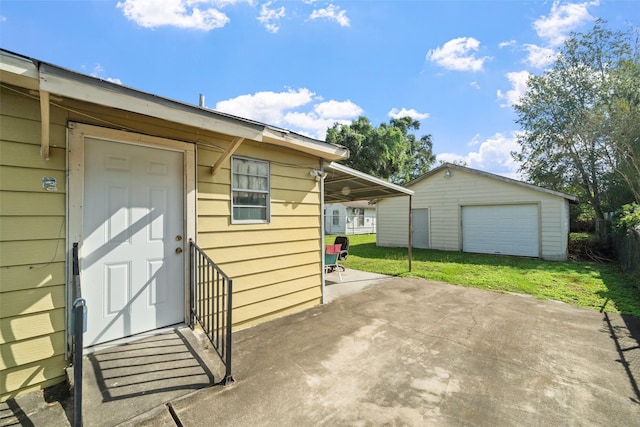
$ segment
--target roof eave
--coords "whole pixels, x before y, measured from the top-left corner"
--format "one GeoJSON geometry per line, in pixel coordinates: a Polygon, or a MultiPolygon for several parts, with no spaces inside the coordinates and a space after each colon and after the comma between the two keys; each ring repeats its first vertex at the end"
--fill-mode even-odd
{"type": "Polygon", "coordinates": [[[4,50],[0,48],[0,81],[20,87],[45,91],[58,96],[74,99],[107,107],[149,116],[206,130],[289,148],[331,161],[345,159],[349,154],[348,150],[342,147],[317,140],[261,123],[162,97],[79,73],[4,50]]]}
{"type": "Polygon", "coordinates": [[[336,145],[309,138],[279,129],[275,129],[266,127],[263,132],[263,141],[276,145],[295,149],[299,151],[318,156],[326,160],[335,161],[348,158],[349,154],[349,150],[343,147],[336,145]]]}
{"type": "Polygon", "coordinates": [[[39,87],[39,75],[37,65],[32,61],[24,57],[4,51],[1,52],[0,59],[0,82],[5,82],[12,85],[38,91],[39,87]]]}

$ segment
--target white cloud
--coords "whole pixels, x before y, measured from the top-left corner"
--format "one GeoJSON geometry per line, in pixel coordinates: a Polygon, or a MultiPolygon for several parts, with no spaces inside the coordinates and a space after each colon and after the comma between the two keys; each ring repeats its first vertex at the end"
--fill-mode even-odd
{"type": "Polygon", "coordinates": [[[460,37],[447,42],[441,47],[430,50],[427,54],[426,59],[432,61],[441,66],[450,70],[461,71],[482,71],[484,62],[492,58],[489,57],[477,58],[474,52],[478,51],[480,44],[478,40],[472,37],[460,37]]]}
{"type": "Polygon", "coordinates": [[[345,101],[339,101],[331,100],[329,101],[323,102],[314,106],[314,110],[320,117],[331,118],[351,118],[359,116],[363,111],[361,107],[349,100],[345,101]]]}
{"type": "Polygon", "coordinates": [[[599,0],[589,1],[581,3],[572,3],[560,4],[560,0],[555,0],[552,6],[550,14],[546,16],[542,16],[533,23],[533,27],[540,38],[544,39],[552,46],[558,46],[562,44],[570,32],[575,30],[584,23],[594,19],[589,13],[588,8],[592,6],[599,6],[599,0]]]}
{"type": "Polygon", "coordinates": [[[308,20],[323,19],[337,22],[340,26],[345,27],[350,27],[350,21],[346,14],[346,10],[340,10],[340,7],[331,4],[323,9],[319,9],[313,10],[308,20]]]}
{"type": "Polygon", "coordinates": [[[501,107],[509,107],[518,103],[520,99],[527,91],[527,83],[528,79],[531,74],[525,70],[517,72],[510,72],[505,75],[513,88],[504,93],[500,90],[497,91],[497,97],[506,101],[506,103],[501,104],[501,107]]]}
{"type": "Polygon", "coordinates": [[[305,135],[322,140],[325,139],[327,129],[336,123],[347,124],[362,114],[363,111],[361,107],[349,100],[345,101],[341,101],[329,100],[331,101],[322,102],[313,106],[313,110],[309,112],[290,112],[284,115],[284,126],[305,135]]]}
{"type": "Polygon", "coordinates": [[[468,84],[475,89],[480,89],[480,87],[478,83],[476,82],[478,81],[473,81],[468,84]]]}
{"type": "Polygon", "coordinates": [[[524,47],[528,54],[525,62],[531,66],[539,68],[543,68],[552,63],[556,58],[557,53],[551,48],[543,47],[538,46],[533,44],[526,44],[524,47]]]}
{"type": "Polygon", "coordinates": [[[420,113],[413,109],[407,109],[403,107],[401,110],[394,108],[388,112],[388,116],[397,119],[405,117],[410,117],[416,120],[421,120],[429,118],[429,113],[420,113]]]}
{"type": "Polygon", "coordinates": [[[217,110],[269,124],[278,125],[282,125],[283,115],[283,111],[303,106],[311,102],[315,94],[307,89],[303,88],[296,91],[290,89],[285,92],[277,92],[266,91],[243,95],[231,99],[218,102],[215,108],[217,110]]]}
{"type": "Polygon", "coordinates": [[[278,22],[286,15],[285,7],[276,8],[272,9],[269,7],[275,2],[269,1],[261,6],[260,16],[257,18],[259,22],[261,22],[267,31],[274,33],[278,32],[279,28],[278,22]]]}
{"type": "Polygon", "coordinates": [[[122,81],[120,79],[116,78],[106,77],[105,74],[105,70],[103,66],[97,63],[93,70],[90,74],[93,77],[99,78],[106,81],[117,84],[122,85],[122,81]]]}
{"type": "Polygon", "coordinates": [[[520,179],[518,172],[518,165],[511,156],[511,151],[518,151],[519,147],[516,141],[516,133],[513,132],[509,135],[498,133],[481,142],[478,135],[474,136],[473,140],[469,145],[478,147],[477,151],[473,151],[464,155],[453,153],[441,153],[436,156],[438,161],[452,162],[456,161],[463,162],[469,167],[515,179],[520,179]]]}
{"type": "Polygon", "coordinates": [[[223,27],[231,20],[219,9],[242,1],[252,4],[252,0],[163,0],[161,4],[156,0],[125,0],[117,3],[117,7],[122,9],[126,18],[145,28],[153,28],[163,26],[172,26],[180,28],[194,29],[207,31],[223,27]]]}
{"type": "Polygon", "coordinates": [[[482,142],[480,134],[476,134],[467,144],[467,146],[472,147],[478,145],[482,142]]]}
{"type": "Polygon", "coordinates": [[[343,101],[330,100],[312,105],[314,100],[321,101],[314,93],[305,88],[295,90],[290,89],[285,92],[258,92],[254,94],[242,95],[232,99],[218,102],[215,108],[217,110],[258,121],[263,123],[288,129],[321,140],[325,138],[327,129],[335,123],[348,123],[362,114],[363,110],[356,104],[349,100],[343,101]]]}
{"type": "Polygon", "coordinates": [[[515,45],[517,43],[516,40],[511,40],[507,41],[499,43],[499,48],[502,48],[515,45]]]}

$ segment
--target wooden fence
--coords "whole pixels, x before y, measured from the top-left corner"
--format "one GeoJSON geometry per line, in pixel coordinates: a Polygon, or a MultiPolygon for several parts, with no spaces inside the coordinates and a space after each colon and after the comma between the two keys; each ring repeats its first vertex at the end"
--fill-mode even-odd
{"type": "MultiPolygon", "coordinates": [[[[640,278],[640,230],[636,228],[623,235],[615,233],[613,235],[613,243],[615,247],[618,260],[624,270],[636,275],[640,278]]],[[[639,280],[638,288],[640,289],[640,282],[639,280]]]]}

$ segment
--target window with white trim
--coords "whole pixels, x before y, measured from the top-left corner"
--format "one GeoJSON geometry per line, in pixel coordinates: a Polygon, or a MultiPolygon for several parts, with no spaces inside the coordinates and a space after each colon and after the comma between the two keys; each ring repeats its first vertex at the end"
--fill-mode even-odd
{"type": "Polygon", "coordinates": [[[332,217],[332,225],[335,226],[339,226],[340,224],[340,218],[339,211],[337,210],[333,210],[332,217]]]}
{"type": "Polygon", "coordinates": [[[270,221],[270,167],[269,162],[248,158],[234,156],[231,160],[232,215],[232,223],[266,223],[270,221]]]}

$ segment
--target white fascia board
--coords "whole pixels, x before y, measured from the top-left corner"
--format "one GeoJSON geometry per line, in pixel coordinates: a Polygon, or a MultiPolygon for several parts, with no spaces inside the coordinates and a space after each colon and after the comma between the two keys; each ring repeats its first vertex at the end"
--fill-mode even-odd
{"type": "Polygon", "coordinates": [[[269,143],[289,148],[317,156],[331,161],[344,159],[348,157],[349,153],[348,149],[332,144],[320,141],[316,141],[292,134],[286,131],[269,128],[265,128],[263,135],[263,141],[269,143]]]}
{"type": "Polygon", "coordinates": [[[415,193],[414,191],[370,175],[331,161],[331,163],[325,167],[335,170],[370,182],[380,186],[385,187],[404,194],[413,196],[415,193]]]}
{"type": "Polygon", "coordinates": [[[39,88],[38,75],[38,70],[35,64],[31,61],[25,58],[15,56],[5,52],[1,52],[0,55],[0,81],[13,85],[29,89],[36,90],[39,88]]]}
{"type": "Polygon", "coordinates": [[[212,114],[192,112],[156,102],[132,94],[122,93],[127,91],[136,92],[123,86],[122,91],[111,90],[106,87],[94,85],[75,79],[46,71],[49,67],[42,63],[40,70],[40,89],[58,95],[91,103],[158,118],[216,132],[255,140],[262,141],[262,129],[258,126],[252,126],[219,119],[212,114]]]}
{"type": "Polygon", "coordinates": [[[40,89],[61,96],[175,122],[228,135],[281,146],[330,160],[339,160],[348,157],[348,150],[334,145],[297,136],[288,132],[275,130],[259,123],[239,118],[225,117],[213,111],[204,110],[190,105],[177,102],[122,86],[112,87],[111,83],[106,83],[92,77],[82,75],[42,63],[40,67],[40,89]]]}

